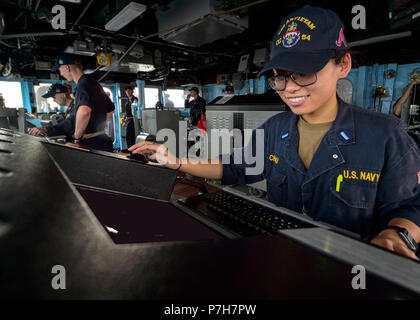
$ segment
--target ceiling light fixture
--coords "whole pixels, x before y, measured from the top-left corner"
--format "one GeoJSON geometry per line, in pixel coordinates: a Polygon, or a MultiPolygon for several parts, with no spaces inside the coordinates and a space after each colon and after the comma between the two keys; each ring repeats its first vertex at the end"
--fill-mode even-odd
{"type": "Polygon", "coordinates": [[[131,2],[126,6],[115,16],[105,25],[105,29],[109,31],[117,31],[124,27],[132,21],[143,13],[147,8],[147,6],[136,2],[131,2]]]}
{"type": "Polygon", "coordinates": [[[154,65],[150,64],[141,64],[129,63],[130,67],[134,68],[132,69],[136,68],[138,72],[150,72],[155,70],[155,69],[154,65]]]}
{"type": "Polygon", "coordinates": [[[81,0],[61,0],[59,1],[66,2],[67,2],[79,4],[81,3],[81,0]]]}

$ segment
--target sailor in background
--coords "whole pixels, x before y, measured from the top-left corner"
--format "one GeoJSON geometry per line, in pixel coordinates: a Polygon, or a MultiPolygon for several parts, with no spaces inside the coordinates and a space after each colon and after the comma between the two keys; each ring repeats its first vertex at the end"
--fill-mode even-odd
{"type": "Polygon", "coordinates": [[[402,109],[402,108],[404,104],[410,96],[412,90],[415,85],[420,84],[420,80],[412,80],[410,84],[408,85],[403,94],[397,101],[393,107],[393,114],[398,117],[401,117],[402,109]]]}
{"type": "Polygon", "coordinates": [[[69,81],[75,82],[77,86],[75,100],[75,129],[73,137],[74,143],[69,145],[77,147],[113,152],[113,142],[111,138],[104,133],[107,117],[111,115],[115,108],[114,104],[97,81],[90,75],[84,74],[81,63],[72,55],[64,53],[57,57],[56,65],[53,67],[53,71],[58,70],[63,77],[69,81]]]}
{"type": "Polygon", "coordinates": [[[234,90],[233,86],[229,86],[231,85],[228,86],[227,85],[223,91],[224,94],[227,95],[234,95],[234,90]]]}
{"type": "Polygon", "coordinates": [[[199,94],[199,89],[196,87],[191,87],[193,88],[189,89],[190,93],[187,96],[185,102],[185,108],[190,110],[191,125],[196,126],[201,119],[205,114],[206,110],[206,102],[199,94]],[[191,97],[194,98],[190,101],[189,101],[191,97]]]}
{"type": "Polygon", "coordinates": [[[126,140],[127,148],[128,148],[135,144],[135,138],[136,140],[135,132],[134,119],[131,106],[135,102],[139,103],[138,102],[138,98],[133,95],[133,90],[135,89],[131,86],[127,87],[126,86],[125,92],[127,96],[128,100],[126,102],[124,106],[123,112],[125,112],[125,118],[123,124],[123,125],[126,129],[126,140]]]}
{"type": "Polygon", "coordinates": [[[49,136],[53,136],[66,135],[66,142],[73,142],[73,138],[75,123],[74,103],[74,99],[71,97],[67,86],[57,83],[50,86],[48,92],[41,97],[48,98],[52,97],[53,99],[58,105],[67,107],[64,117],[64,120],[55,125],[42,128],[33,127],[29,130],[29,134],[36,136],[46,134],[49,136]]]}
{"type": "Polygon", "coordinates": [[[164,95],[164,105],[165,109],[175,109],[175,107],[174,103],[170,98],[169,100],[170,96],[169,94],[165,92],[164,95]]]}

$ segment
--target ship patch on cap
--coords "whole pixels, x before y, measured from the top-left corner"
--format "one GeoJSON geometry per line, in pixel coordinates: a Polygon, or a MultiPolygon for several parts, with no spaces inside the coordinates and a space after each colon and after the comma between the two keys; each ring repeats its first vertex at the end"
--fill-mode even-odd
{"type": "Polygon", "coordinates": [[[299,17],[294,17],[286,21],[280,29],[278,33],[279,36],[287,25],[287,29],[285,34],[276,41],[276,46],[282,44],[286,48],[290,48],[296,45],[299,40],[304,40],[311,41],[311,34],[303,34],[298,30],[298,25],[295,21],[301,22],[307,26],[311,30],[315,29],[316,27],[313,22],[306,18],[298,16],[299,17]]]}
{"type": "Polygon", "coordinates": [[[282,45],[287,48],[293,47],[299,41],[301,37],[301,32],[297,30],[297,24],[294,22],[293,22],[289,24],[287,31],[283,36],[282,45]]]}

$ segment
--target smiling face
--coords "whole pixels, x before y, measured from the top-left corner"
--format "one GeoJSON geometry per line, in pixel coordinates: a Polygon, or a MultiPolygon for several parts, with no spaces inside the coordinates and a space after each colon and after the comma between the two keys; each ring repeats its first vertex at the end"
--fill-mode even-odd
{"type": "MultiPolygon", "coordinates": [[[[330,60],[321,70],[316,73],[318,79],[314,84],[304,87],[299,86],[290,78],[286,78],[286,87],[284,91],[275,91],[290,108],[292,112],[303,117],[307,122],[314,123],[320,123],[334,121],[338,108],[338,102],[336,96],[336,87],[338,79],[346,77],[351,68],[351,57],[347,53],[343,58],[341,64],[336,64],[334,60],[330,60]]],[[[284,74],[288,74],[291,72],[285,72],[277,70],[273,70],[275,75],[284,74]]]]}

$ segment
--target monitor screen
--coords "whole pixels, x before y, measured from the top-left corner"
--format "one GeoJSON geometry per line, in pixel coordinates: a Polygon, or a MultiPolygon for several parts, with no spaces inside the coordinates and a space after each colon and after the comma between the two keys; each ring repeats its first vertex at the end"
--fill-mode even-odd
{"type": "Polygon", "coordinates": [[[117,244],[173,241],[191,241],[221,239],[224,237],[180,210],[168,202],[141,197],[132,195],[101,190],[93,188],[75,185],[78,191],[87,203],[106,231],[113,241],[117,244]]]}

